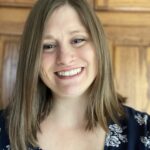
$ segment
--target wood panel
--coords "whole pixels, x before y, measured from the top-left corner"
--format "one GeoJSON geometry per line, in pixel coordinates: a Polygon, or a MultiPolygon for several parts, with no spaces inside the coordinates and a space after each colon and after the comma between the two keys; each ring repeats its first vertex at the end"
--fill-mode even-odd
{"type": "Polygon", "coordinates": [[[6,2],[10,4],[12,3],[16,4],[14,3],[24,3],[22,4],[27,3],[28,3],[32,4],[36,1],[38,0],[0,0],[0,3],[6,3],[6,2]]]}
{"type": "Polygon", "coordinates": [[[18,35],[21,35],[24,25],[30,10],[29,8],[11,8],[3,7],[1,8],[0,6],[0,34],[18,35]]]}
{"type": "Polygon", "coordinates": [[[33,4],[38,0],[0,0],[0,6],[4,6],[15,7],[29,7],[33,6],[33,4]]]}
{"type": "Polygon", "coordinates": [[[97,8],[103,8],[107,7],[107,1],[105,0],[95,0],[94,3],[95,8],[99,9],[97,8]]]}
{"type": "Polygon", "coordinates": [[[128,26],[106,26],[104,27],[106,34],[108,40],[109,38],[109,42],[110,42],[116,45],[120,45],[133,46],[133,45],[140,46],[146,46],[150,45],[150,26],[144,27],[128,26]]]}
{"type": "Polygon", "coordinates": [[[145,111],[145,110],[150,113],[150,100],[149,102],[150,96],[150,63],[149,59],[150,53],[150,49],[146,47],[141,47],[141,48],[133,46],[128,47],[124,46],[116,46],[114,52],[114,66],[115,74],[117,82],[117,87],[118,91],[128,97],[127,104],[128,105],[138,109],[139,110],[145,111]]]}
{"type": "Polygon", "coordinates": [[[109,3],[108,3],[110,7],[128,7],[129,8],[130,7],[135,8],[133,7],[138,7],[145,8],[150,7],[150,3],[149,0],[137,0],[139,1],[135,0],[120,0],[122,1],[118,0],[109,0],[109,3]]]}
{"type": "Polygon", "coordinates": [[[5,108],[9,102],[10,95],[11,95],[16,78],[16,73],[18,58],[18,53],[19,39],[20,39],[19,37],[11,36],[0,36],[0,48],[4,49],[2,50],[0,54],[0,61],[1,59],[0,65],[1,63],[0,70],[0,74],[1,78],[0,83],[0,108],[5,108]]]}
{"type": "Polygon", "coordinates": [[[24,25],[30,10],[35,0],[0,0],[0,109],[4,108],[8,105],[9,101],[9,98],[12,92],[13,88],[16,78],[16,73],[18,58],[18,52],[19,40],[21,36],[23,29],[24,25]]]}
{"type": "Polygon", "coordinates": [[[112,56],[113,68],[115,76],[116,84],[116,86],[119,92],[124,96],[128,98],[126,104],[135,108],[139,110],[148,112],[150,115],[150,27],[143,27],[119,26],[121,27],[115,26],[105,26],[105,30],[107,35],[107,37],[109,40],[109,45],[111,52],[112,56]]]}
{"type": "Polygon", "coordinates": [[[108,0],[94,0],[94,7],[96,12],[104,27],[107,37],[109,41],[109,45],[111,53],[113,65],[113,68],[115,76],[116,86],[119,92],[128,98],[127,102],[126,104],[135,108],[139,110],[144,111],[150,113],[150,18],[150,4],[149,0],[108,0]]]}
{"type": "Polygon", "coordinates": [[[100,10],[101,8],[101,10],[116,11],[140,11],[138,12],[145,11],[150,11],[150,4],[149,0],[120,0],[122,1],[118,0],[95,0],[94,3],[95,8],[96,10],[100,10]]]}
{"type": "Polygon", "coordinates": [[[132,12],[133,13],[127,12],[111,12],[107,11],[105,12],[101,11],[103,12],[97,12],[97,14],[99,18],[103,24],[105,26],[109,25],[110,26],[119,26],[117,27],[124,26],[129,26],[133,27],[138,26],[143,26],[141,27],[146,26],[144,27],[148,26],[149,28],[150,24],[150,13],[148,12],[142,13],[136,12],[138,13],[132,12]]]}

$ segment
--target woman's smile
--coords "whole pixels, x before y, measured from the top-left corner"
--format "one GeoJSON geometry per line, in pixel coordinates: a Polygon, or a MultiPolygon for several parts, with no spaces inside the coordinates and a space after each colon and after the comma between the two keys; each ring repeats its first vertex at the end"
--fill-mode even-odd
{"type": "Polygon", "coordinates": [[[77,77],[83,72],[84,68],[82,67],[78,68],[75,68],[67,70],[59,71],[60,72],[55,72],[56,76],[61,79],[74,79],[74,77],[77,77]]]}

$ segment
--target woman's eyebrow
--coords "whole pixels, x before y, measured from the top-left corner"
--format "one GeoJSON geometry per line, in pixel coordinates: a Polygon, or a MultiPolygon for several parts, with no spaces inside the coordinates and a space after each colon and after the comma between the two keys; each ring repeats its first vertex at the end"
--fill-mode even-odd
{"type": "Polygon", "coordinates": [[[87,31],[85,30],[72,30],[74,31],[70,31],[69,34],[73,34],[80,33],[87,33],[87,31]]]}
{"type": "MultiPolygon", "coordinates": [[[[84,33],[88,34],[89,33],[85,30],[82,29],[80,30],[81,29],[77,30],[68,31],[68,34],[73,35],[71,34],[84,33]]],[[[54,39],[55,41],[55,37],[53,35],[49,34],[45,34],[43,37],[44,41],[46,39],[54,39]]]]}
{"type": "Polygon", "coordinates": [[[43,36],[43,39],[55,39],[51,34],[47,34],[43,36]]]}

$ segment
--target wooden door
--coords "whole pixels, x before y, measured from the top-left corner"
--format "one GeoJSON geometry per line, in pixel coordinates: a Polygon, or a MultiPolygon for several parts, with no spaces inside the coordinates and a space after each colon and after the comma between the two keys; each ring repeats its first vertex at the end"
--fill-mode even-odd
{"type": "MultiPolygon", "coordinates": [[[[143,111],[150,113],[150,47],[150,4],[149,0],[88,0],[93,7],[101,21],[105,29],[112,57],[113,68],[116,82],[116,86],[119,92],[128,97],[127,104],[128,105],[143,111]]],[[[18,55],[18,47],[20,38],[23,28],[24,24],[29,12],[36,0],[0,0],[0,108],[6,107],[9,102],[9,96],[11,93],[16,78],[15,78],[18,55]]]]}
{"type": "Polygon", "coordinates": [[[103,24],[108,38],[109,42],[110,49],[112,53],[112,58],[113,66],[116,82],[116,84],[118,91],[128,98],[127,101],[127,105],[131,106],[139,110],[144,111],[150,113],[150,1],[148,0],[94,0],[94,8],[103,24]]]}
{"type": "Polygon", "coordinates": [[[18,59],[18,50],[20,38],[22,33],[25,21],[33,4],[36,1],[34,0],[0,0],[0,109],[3,108],[7,106],[9,102],[9,98],[12,92],[13,88],[16,78],[16,71],[18,59]]]}

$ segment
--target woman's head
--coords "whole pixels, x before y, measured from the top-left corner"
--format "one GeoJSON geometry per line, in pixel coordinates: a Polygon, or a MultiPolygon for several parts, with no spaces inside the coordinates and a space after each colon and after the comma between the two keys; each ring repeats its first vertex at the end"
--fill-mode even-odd
{"type": "Polygon", "coordinates": [[[92,41],[91,36],[83,24],[78,14],[74,8],[68,4],[58,7],[47,20],[45,24],[42,41],[43,49],[41,63],[40,75],[45,84],[52,92],[55,97],[68,98],[78,98],[85,96],[87,100],[87,91],[95,79],[97,74],[96,51],[92,41]]]}
{"type": "MultiPolygon", "coordinates": [[[[82,35],[82,39],[85,34],[84,40],[88,40],[91,49],[93,49],[93,53],[85,52],[81,51],[86,59],[92,58],[94,62],[92,62],[89,72],[89,78],[87,78],[87,82],[82,82],[86,80],[84,80],[79,84],[86,87],[82,88],[75,88],[82,93],[89,85],[88,97],[91,99],[95,99],[94,97],[100,98],[106,92],[109,96],[110,90],[110,86],[113,86],[111,72],[110,61],[104,34],[103,29],[98,19],[94,13],[85,0],[39,0],[32,10],[27,21],[27,22],[23,36],[23,41],[22,41],[18,71],[18,85],[23,85],[24,91],[24,95],[28,96],[28,102],[26,102],[28,106],[28,112],[30,112],[33,106],[34,97],[39,96],[39,102],[36,101],[36,107],[40,106],[37,103],[41,104],[39,109],[43,112],[50,102],[46,100],[44,102],[40,100],[44,98],[47,99],[48,97],[51,99],[54,92],[61,91],[57,94],[65,95],[64,90],[67,90],[66,86],[60,86],[59,81],[54,84],[55,78],[52,78],[54,74],[48,75],[49,71],[53,71],[57,76],[57,72],[62,71],[70,69],[80,69],[78,70],[73,70],[78,72],[83,71],[83,69],[87,64],[82,59],[82,62],[76,58],[79,53],[73,56],[77,61],[71,64],[59,65],[51,70],[50,68],[46,68],[45,62],[53,63],[57,64],[56,59],[55,62],[52,58],[56,57],[56,55],[52,57],[46,52],[46,54],[43,46],[49,42],[45,37],[49,34],[53,34],[52,42],[59,48],[59,56],[57,52],[57,59],[63,55],[67,57],[68,53],[62,54],[60,48],[67,45],[62,45],[63,38],[61,40],[56,39],[62,29],[62,34],[68,24],[73,24],[78,23],[82,27],[84,31],[84,35],[82,35]],[[75,14],[76,19],[72,18],[70,14],[67,14],[66,9],[68,6],[75,14]],[[58,10],[62,10],[60,16],[54,16],[58,10]],[[66,18],[70,15],[70,20],[63,20],[64,15],[66,18]],[[47,70],[47,72],[43,71],[43,67],[41,67],[41,63],[47,70]],[[57,22],[64,21],[59,27],[57,22]],[[57,27],[58,32],[56,36],[54,32],[57,27]],[[53,82],[49,83],[50,78],[53,82]],[[60,18],[54,18],[56,17],[62,17],[60,18]],[[57,89],[56,85],[59,87],[57,89]],[[56,22],[56,25],[53,23],[56,22]],[[41,75],[38,74],[41,72],[41,75]],[[61,88],[62,90],[58,90],[61,88]]],[[[75,39],[75,35],[68,37],[68,41],[73,42],[75,39]]],[[[94,105],[94,100],[90,101],[90,105],[94,105]]],[[[70,92],[70,97],[74,93],[70,92]]],[[[73,29],[75,31],[75,25],[73,29]]],[[[67,34],[64,36],[67,37],[67,34]]]]}
{"type": "Polygon", "coordinates": [[[107,129],[107,124],[110,119],[116,122],[118,114],[116,114],[116,109],[121,115],[121,108],[118,101],[114,86],[109,55],[107,48],[106,39],[101,24],[91,8],[90,7],[85,0],[39,0],[33,8],[28,18],[24,31],[21,44],[19,61],[16,84],[13,95],[12,102],[10,106],[9,129],[10,140],[15,150],[24,149],[26,143],[36,144],[36,134],[39,129],[40,122],[49,114],[53,104],[52,95],[59,95],[67,96],[63,93],[67,92],[70,96],[75,94],[75,90],[79,93],[83,94],[88,88],[88,105],[86,114],[87,124],[86,129],[92,129],[99,124],[104,128],[107,129]],[[79,74],[81,75],[78,82],[78,78],[74,79],[76,80],[75,86],[70,85],[70,81],[73,82],[69,76],[79,74]],[[71,25],[71,30],[75,33],[69,33],[69,25],[71,25]],[[89,64],[89,69],[85,69],[89,64]],[[83,75],[85,78],[85,82],[82,77],[83,75]],[[14,136],[17,137],[14,142],[14,136]],[[63,86],[59,87],[58,84],[63,86]],[[52,49],[48,49],[51,47],[52,45],[52,49]],[[81,87],[77,84],[81,84],[81,87]],[[18,134],[22,132],[22,135],[18,134]],[[65,89],[61,88],[64,86],[65,89]],[[70,78],[70,80],[65,80],[70,78]],[[80,82],[81,81],[83,85],[80,82]]]}
{"type": "MultiPolygon", "coordinates": [[[[30,16],[29,17],[25,33],[25,38],[26,42],[24,46],[22,47],[27,47],[26,49],[27,59],[23,53],[23,58],[26,59],[26,63],[24,68],[28,67],[26,72],[28,75],[28,78],[32,76],[33,76],[33,80],[31,79],[32,81],[38,78],[38,83],[42,81],[41,80],[37,75],[38,75],[40,62],[42,61],[41,58],[43,51],[43,40],[44,30],[47,24],[47,23],[55,11],[66,5],[70,6],[77,13],[82,25],[85,29],[89,36],[91,41],[92,41],[95,51],[96,56],[95,60],[97,65],[93,67],[97,67],[97,76],[94,88],[92,93],[90,89],[90,95],[95,95],[95,89],[97,89],[97,86],[102,87],[103,82],[107,82],[109,77],[107,77],[111,74],[109,58],[107,48],[105,41],[105,36],[101,25],[98,19],[91,8],[88,6],[86,1],[74,0],[54,0],[56,1],[50,0],[45,1],[47,0],[43,1],[39,1],[33,9],[30,16]],[[28,44],[26,39],[28,36],[28,44]],[[31,69],[31,74],[29,74],[30,72],[31,69]],[[29,61],[27,60],[30,59],[29,61]]],[[[67,24],[63,23],[65,24],[61,27],[62,31],[63,29],[67,24]]]]}

